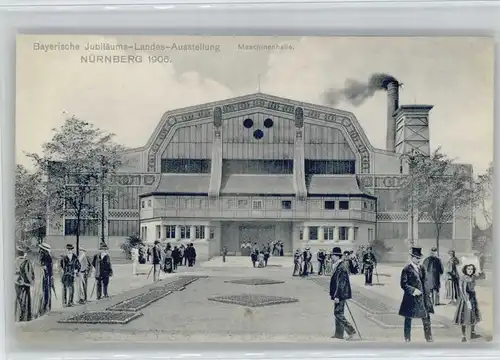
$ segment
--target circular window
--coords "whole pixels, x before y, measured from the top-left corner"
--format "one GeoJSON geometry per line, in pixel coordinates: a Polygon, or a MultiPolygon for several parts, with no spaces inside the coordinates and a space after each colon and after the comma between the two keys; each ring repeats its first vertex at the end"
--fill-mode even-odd
{"type": "Polygon", "coordinates": [[[243,121],[243,126],[248,129],[254,126],[252,125],[254,124],[252,119],[248,118],[243,121]]]}
{"type": "Polygon", "coordinates": [[[258,129],[256,130],[255,130],[253,134],[254,138],[259,140],[263,138],[264,134],[262,130],[258,129]]]}
{"type": "Polygon", "coordinates": [[[274,124],[272,119],[268,118],[264,121],[264,126],[267,128],[271,128],[274,124]]]}

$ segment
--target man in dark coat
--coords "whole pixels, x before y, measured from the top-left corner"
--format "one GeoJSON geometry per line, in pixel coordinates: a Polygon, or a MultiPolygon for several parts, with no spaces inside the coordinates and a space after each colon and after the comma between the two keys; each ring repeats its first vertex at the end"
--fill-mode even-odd
{"type": "Polygon", "coordinates": [[[156,240],[152,249],[151,253],[152,257],[153,273],[153,280],[154,282],[159,281],[160,277],[161,266],[162,260],[162,250],[160,247],[160,241],[156,240]]]}
{"type": "Polygon", "coordinates": [[[311,273],[312,274],[313,273],[312,268],[312,263],[311,265],[312,258],[312,254],[310,250],[310,247],[306,247],[303,253],[303,263],[302,276],[307,276],[311,273]]]}
{"type": "Polygon", "coordinates": [[[98,301],[102,296],[108,299],[108,291],[109,279],[113,276],[113,272],[110,258],[107,252],[108,248],[107,244],[103,244],[99,247],[101,252],[95,255],[93,259],[92,265],[95,270],[95,275],[97,291],[96,292],[98,301]]]}
{"type": "Polygon", "coordinates": [[[440,305],[440,292],[441,284],[440,279],[444,272],[443,265],[441,260],[438,256],[437,252],[437,248],[433,247],[431,250],[430,256],[423,261],[423,265],[426,271],[427,276],[426,279],[426,286],[430,293],[431,300],[433,305],[436,306],[440,305]]]}
{"type": "Polygon", "coordinates": [[[326,255],[324,249],[320,249],[317,254],[318,268],[318,275],[322,275],[325,271],[325,265],[326,255]]]}
{"type": "Polygon", "coordinates": [[[186,253],[189,255],[187,256],[188,262],[188,267],[192,267],[195,265],[196,259],[197,254],[194,246],[193,243],[190,243],[186,249],[186,253]]]}
{"type": "Polygon", "coordinates": [[[342,261],[342,252],[340,248],[334,247],[331,254],[333,262],[332,271],[332,275],[330,283],[330,296],[334,303],[335,331],[333,338],[344,339],[344,330],[347,334],[347,340],[351,340],[356,333],[354,328],[346,318],[344,313],[346,304],[346,301],[352,297],[351,287],[348,272],[342,261]]]}
{"type": "Polygon", "coordinates": [[[63,307],[69,307],[73,306],[74,302],[74,287],[75,275],[79,274],[81,266],[79,261],[77,257],[73,252],[74,247],[70,243],[66,247],[67,251],[67,255],[63,255],[60,261],[60,268],[62,272],[62,276],[61,279],[63,287],[62,296],[63,307]]]}
{"type": "Polygon", "coordinates": [[[370,286],[372,285],[373,277],[373,271],[377,264],[377,261],[374,254],[373,255],[372,248],[368,247],[365,252],[362,259],[364,271],[365,279],[365,285],[369,285],[370,286]]]}
{"type": "Polygon", "coordinates": [[[425,286],[426,282],[426,270],[420,263],[422,256],[422,249],[419,247],[413,247],[410,252],[410,263],[404,267],[401,274],[400,285],[404,292],[403,298],[400,306],[399,315],[405,317],[404,324],[404,337],[406,342],[411,342],[411,327],[413,318],[418,318],[422,319],[425,337],[427,342],[432,342],[432,338],[430,314],[434,312],[429,293],[425,286]]]}

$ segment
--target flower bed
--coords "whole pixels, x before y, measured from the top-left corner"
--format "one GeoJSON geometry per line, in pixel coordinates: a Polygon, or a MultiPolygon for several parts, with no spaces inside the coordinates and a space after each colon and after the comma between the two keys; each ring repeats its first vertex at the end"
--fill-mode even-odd
{"type": "Polygon", "coordinates": [[[96,311],[94,312],[86,312],[71,316],[72,317],[57,321],[60,323],[87,324],[126,324],[135,319],[143,315],[142,313],[115,312],[111,311],[96,311]]]}
{"type": "Polygon", "coordinates": [[[110,307],[106,310],[117,311],[134,312],[142,309],[146,307],[164,297],[172,293],[171,291],[167,291],[163,289],[161,290],[156,290],[147,292],[121,302],[110,307]]]}
{"type": "Polygon", "coordinates": [[[238,294],[240,295],[221,296],[209,298],[208,300],[218,302],[224,303],[244,306],[249,307],[260,307],[273,305],[293,303],[298,302],[298,299],[285,297],[272,296],[257,294],[238,294]]]}
{"type": "Polygon", "coordinates": [[[226,281],[226,283],[240,284],[245,285],[255,285],[253,286],[260,285],[266,285],[279,284],[286,283],[283,281],[279,281],[270,279],[258,278],[250,278],[246,279],[241,279],[226,281]]]}

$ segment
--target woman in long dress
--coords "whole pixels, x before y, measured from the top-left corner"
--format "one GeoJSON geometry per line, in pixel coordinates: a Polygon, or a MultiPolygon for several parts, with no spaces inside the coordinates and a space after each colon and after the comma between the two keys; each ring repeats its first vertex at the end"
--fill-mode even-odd
{"type": "Polygon", "coordinates": [[[326,254],[325,261],[325,275],[329,276],[332,275],[333,265],[332,261],[332,257],[331,254],[326,254]]]}
{"type": "Polygon", "coordinates": [[[32,303],[31,288],[34,284],[35,277],[32,262],[26,258],[26,251],[17,246],[17,257],[15,263],[16,268],[15,273],[15,288],[16,296],[15,317],[15,321],[30,321],[33,319],[32,308],[32,303]]]}
{"type": "Polygon", "coordinates": [[[258,256],[257,254],[258,267],[261,268],[265,267],[265,258],[263,252],[259,252],[258,256]]]}
{"type": "Polygon", "coordinates": [[[39,252],[38,257],[34,264],[34,268],[35,282],[33,288],[33,317],[36,318],[43,315],[51,310],[53,281],[53,263],[51,255],[51,248],[48,243],[42,242],[39,246],[39,252]]]}
{"type": "Polygon", "coordinates": [[[466,342],[468,338],[469,329],[470,331],[470,338],[473,339],[481,337],[475,333],[475,325],[481,321],[481,314],[478,305],[475,288],[477,275],[476,274],[476,266],[473,264],[465,264],[462,269],[463,274],[461,278],[459,287],[460,291],[460,296],[454,318],[454,323],[461,326],[462,334],[462,342],[466,342]]]}

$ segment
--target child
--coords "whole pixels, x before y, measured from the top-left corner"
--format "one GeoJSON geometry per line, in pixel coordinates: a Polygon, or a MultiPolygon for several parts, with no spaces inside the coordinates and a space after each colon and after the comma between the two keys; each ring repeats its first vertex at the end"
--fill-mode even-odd
{"type": "Polygon", "coordinates": [[[463,275],[460,280],[459,293],[460,294],[457,307],[454,318],[454,323],[457,325],[461,325],[462,335],[462,342],[466,342],[468,337],[467,332],[468,328],[470,328],[470,339],[475,339],[481,337],[475,333],[475,325],[481,320],[481,316],[475,291],[475,282],[478,277],[476,274],[476,267],[474,264],[466,263],[462,268],[463,275]]]}

